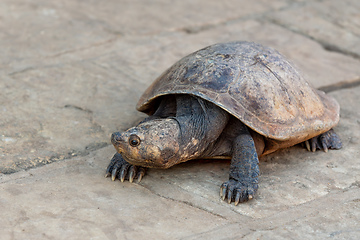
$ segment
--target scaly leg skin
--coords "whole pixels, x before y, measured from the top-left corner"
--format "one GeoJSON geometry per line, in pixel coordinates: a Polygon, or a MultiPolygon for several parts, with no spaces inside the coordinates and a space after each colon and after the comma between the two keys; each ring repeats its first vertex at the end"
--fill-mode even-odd
{"type": "Polygon", "coordinates": [[[340,138],[339,137],[332,128],[330,130],[326,132],[308,140],[304,142],[305,146],[309,152],[310,151],[314,152],[318,149],[321,149],[325,151],[323,152],[328,152],[328,149],[339,149],[342,147],[342,143],[340,138]]]}
{"type": "Polygon", "coordinates": [[[117,177],[121,182],[124,182],[124,180],[129,180],[129,182],[133,182],[134,179],[137,179],[138,184],[139,183],[145,174],[146,169],[142,167],[132,165],[126,162],[123,158],[120,153],[116,153],[111,160],[111,161],[106,171],[106,173],[105,177],[107,177],[111,176],[111,177],[114,182],[117,177]]]}
{"type": "Polygon", "coordinates": [[[241,203],[252,199],[257,191],[258,187],[259,165],[258,157],[256,151],[254,141],[246,129],[246,133],[242,134],[235,139],[233,156],[231,162],[229,177],[229,181],[223,183],[220,189],[220,195],[223,200],[228,199],[228,203],[234,201],[237,206],[239,202],[241,203]]]}

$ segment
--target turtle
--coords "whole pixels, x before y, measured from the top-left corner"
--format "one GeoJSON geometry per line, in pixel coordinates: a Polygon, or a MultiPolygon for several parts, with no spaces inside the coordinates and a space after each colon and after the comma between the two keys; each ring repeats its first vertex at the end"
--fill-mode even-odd
{"type": "Polygon", "coordinates": [[[189,160],[219,158],[230,159],[229,179],[220,186],[220,198],[236,205],[254,198],[259,186],[259,158],[280,149],[289,147],[301,143],[310,151],[334,149],[340,149],[342,145],[341,140],[332,128],[338,124],[340,107],[334,98],[312,87],[294,65],[276,50],[254,42],[236,41],[237,42],[218,43],[199,50],[181,59],[169,68],[150,85],[140,98],[136,106],[137,110],[148,115],[144,120],[124,132],[116,132],[112,134],[111,141],[117,152],[111,160],[106,172],[106,176],[115,179],[141,182],[147,168],[160,168],[165,169],[189,160]]]}

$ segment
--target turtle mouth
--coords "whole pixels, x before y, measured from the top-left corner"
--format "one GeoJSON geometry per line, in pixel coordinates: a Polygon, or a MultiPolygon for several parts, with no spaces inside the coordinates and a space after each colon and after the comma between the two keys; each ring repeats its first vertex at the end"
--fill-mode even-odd
{"type": "Polygon", "coordinates": [[[122,154],[122,156],[126,162],[127,162],[132,165],[137,166],[139,166],[149,168],[163,168],[162,166],[158,166],[157,164],[150,160],[142,160],[140,161],[135,159],[129,158],[124,154],[122,154]]]}
{"type": "Polygon", "coordinates": [[[121,154],[125,161],[132,165],[137,166],[139,166],[149,168],[166,169],[174,165],[175,164],[171,164],[168,162],[157,162],[152,160],[146,159],[136,159],[126,156],[125,152],[122,153],[118,151],[121,154]]]}
{"type": "Polygon", "coordinates": [[[122,153],[124,153],[124,146],[126,142],[124,137],[123,137],[121,133],[117,132],[115,133],[113,133],[111,137],[111,142],[118,153],[122,154],[123,155],[122,153]]]}

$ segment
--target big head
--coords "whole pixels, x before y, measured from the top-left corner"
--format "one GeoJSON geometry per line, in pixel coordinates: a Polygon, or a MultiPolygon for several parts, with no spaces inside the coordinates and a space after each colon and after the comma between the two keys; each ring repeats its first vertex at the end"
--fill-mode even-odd
{"type": "Polygon", "coordinates": [[[118,153],[120,153],[127,162],[133,165],[154,168],[168,168],[180,162],[179,155],[179,141],[181,140],[180,127],[175,118],[167,118],[165,119],[158,119],[152,120],[142,123],[135,127],[131,128],[124,132],[117,132],[112,134],[111,140],[118,153]]]}

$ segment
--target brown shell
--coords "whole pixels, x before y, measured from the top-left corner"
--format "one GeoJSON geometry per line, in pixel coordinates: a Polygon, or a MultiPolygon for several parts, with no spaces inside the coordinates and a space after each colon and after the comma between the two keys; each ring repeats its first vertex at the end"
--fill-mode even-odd
{"type": "MultiPolygon", "coordinates": [[[[239,119],[250,128],[268,138],[275,140],[272,144],[284,146],[290,146],[325,132],[337,124],[339,120],[339,105],[333,98],[313,88],[309,84],[292,64],[283,56],[275,50],[255,43],[247,42],[232,42],[213,45],[193,53],[181,59],[161,75],[145,92],[141,97],[137,105],[137,110],[150,114],[153,110],[154,100],[160,96],[171,94],[193,94],[217,105],[239,119]]],[[[280,146],[272,146],[276,150],[280,146]]]]}

